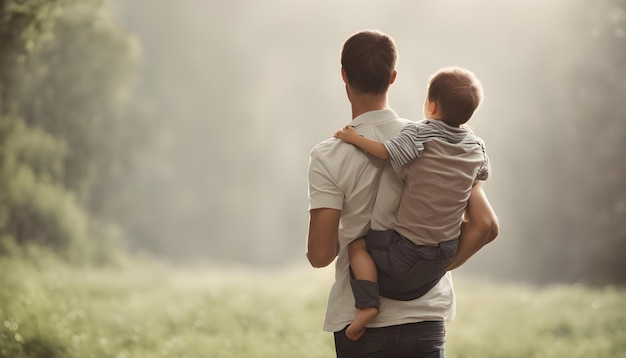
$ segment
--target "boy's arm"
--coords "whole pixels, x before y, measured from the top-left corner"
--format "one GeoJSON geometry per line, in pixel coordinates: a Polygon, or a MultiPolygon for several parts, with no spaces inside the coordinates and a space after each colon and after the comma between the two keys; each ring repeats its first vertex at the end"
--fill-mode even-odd
{"type": "Polygon", "coordinates": [[[348,143],[352,144],[365,151],[379,158],[384,159],[389,159],[389,154],[383,143],[370,139],[364,137],[359,134],[353,126],[347,126],[335,132],[334,137],[342,140],[348,143]]]}
{"type": "Polygon", "coordinates": [[[495,239],[498,234],[499,224],[495,213],[488,201],[485,193],[482,187],[482,182],[479,181],[473,186],[466,210],[466,218],[463,223],[456,256],[449,268],[451,270],[458,268],[485,245],[495,239]]]}
{"type": "Polygon", "coordinates": [[[339,222],[341,214],[341,210],[329,208],[319,208],[310,211],[309,229],[307,239],[307,249],[306,254],[307,258],[313,267],[319,268],[327,266],[334,260],[337,255],[338,249],[338,236],[339,222]]]}

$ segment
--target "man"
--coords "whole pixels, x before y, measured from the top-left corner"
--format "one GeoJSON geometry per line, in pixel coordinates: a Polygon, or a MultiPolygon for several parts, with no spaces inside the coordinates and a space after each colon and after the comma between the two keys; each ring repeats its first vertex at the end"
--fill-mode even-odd
{"type": "MultiPolygon", "coordinates": [[[[309,171],[310,220],[307,242],[307,257],[313,267],[325,267],[336,259],[335,281],[328,300],[324,330],[334,333],[337,358],[362,357],[413,357],[444,356],[445,320],[453,319],[455,312],[455,300],[451,277],[449,272],[424,296],[412,301],[398,301],[380,298],[380,313],[370,323],[362,336],[356,340],[349,339],[344,332],[355,315],[355,303],[350,284],[348,244],[366,233],[370,226],[377,231],[392,228],[403,184],[386,161],[373,158],[351,145],[332,138],[319,143],[311,152],[309,171]]],[[[341,60],[342,74],[352,111],[352,124],[361,135],[384,142],[397,134],[409,120],[399,118],[388,105],[387,90],[396,78],[395,66],[397,55],[394,42],[389,36],[377,31],[364,31],[353,35],[344,43],[341,60]]],[[[468,206],[467,221],[464,225],[457,256],[450,268],[456,268],[497,235],[497,219],[478,183],[472,190],[468,206]]]]}

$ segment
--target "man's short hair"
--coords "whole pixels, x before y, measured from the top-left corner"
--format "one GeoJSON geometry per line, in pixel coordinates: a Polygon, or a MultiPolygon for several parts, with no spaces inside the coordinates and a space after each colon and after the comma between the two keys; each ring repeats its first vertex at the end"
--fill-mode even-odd
{"type": "Polygon", "coordinates": [[[472,72],[466,69],[457,67],[446,67],[438,71],[431,76],[428,87],[428,100],[436,102],[441,112],[444,121],[450,125],[455,126],[460,126],[468,121],[479,106],[483,98],[483,88],[480,82],[472,72]]]}
{"type": "Polygon", "coordinates": [[[366,30],[355,34],[348,38],[344,44],[341,57],[341,64],[346,74],[349,85],[358,93],[369,94],[381,94],[387,92],[397,59],[397,52],[395,44],[392,38],[382,32],[375,30],[366,30]]]}

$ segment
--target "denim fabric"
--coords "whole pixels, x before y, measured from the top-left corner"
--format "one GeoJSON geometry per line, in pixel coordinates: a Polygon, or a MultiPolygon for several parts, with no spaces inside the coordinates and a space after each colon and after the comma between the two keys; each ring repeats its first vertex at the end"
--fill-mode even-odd
{"type": "Polygon", "coordinates": [[[365,334],[357,341],[350,340],[345,334],[345,329],[334,334],[337,358],[445,358],[445,327],[443,321],[426,321],[422,322],[379,328],[366,328],[365,334]]]}

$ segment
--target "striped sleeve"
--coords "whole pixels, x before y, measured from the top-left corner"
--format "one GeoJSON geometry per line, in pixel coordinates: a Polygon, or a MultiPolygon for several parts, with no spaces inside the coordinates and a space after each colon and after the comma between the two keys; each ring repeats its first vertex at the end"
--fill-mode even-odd
{"type": "Polygon", "coordinates": [[[383,143],[389,155],[391,164],[396,172],[400,170],[404,165],[421,156],[424,149],[424,143],[429,140],[436,138],[442,138],[441,132],[433,126],[429,125],[427,121],[411,122],[406,124],[398,135],[383,143]]]}
{"type": "Polygon", "coordinates": [[[398,135],[383,143],[389,155],[389,159],[392,166],[395,171],[399,171],[402,166],[414,159],[420,156],[423,149],[423,144],[421,148],[416,147],[413,143],[413,139],[417,136],[418,128],[417,123],[412,122],[406,124],[398,135]]]}
{"type": "Polygon", "coordinates": [[[480,167],[477,174],[476,180],[480,180],[482,181],[487,180],[490,170],[490,164],[489,159],[486,153],[484,143],[480,142],[480,144],[483,154],[484,159],[483,162],[480,167]]]}

